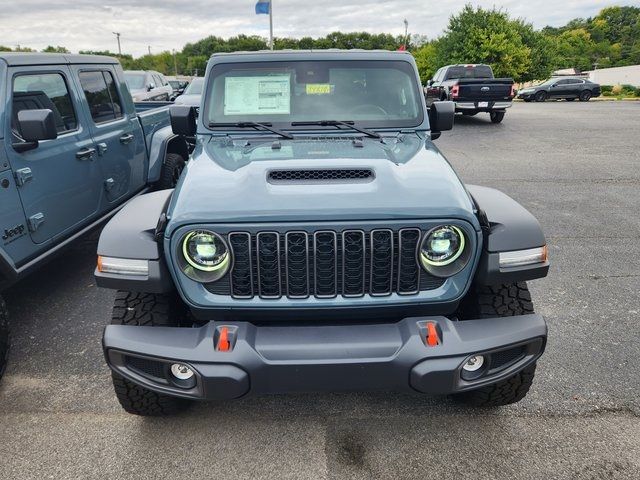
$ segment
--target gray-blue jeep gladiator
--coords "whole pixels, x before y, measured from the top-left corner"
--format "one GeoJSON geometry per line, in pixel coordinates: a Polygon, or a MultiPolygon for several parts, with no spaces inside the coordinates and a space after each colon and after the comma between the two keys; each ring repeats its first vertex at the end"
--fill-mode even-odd
{"type": "MultiPolygon", "coordinates": [[[[0,236],[0,289],[5,288],[36,268],[67,244],[113,215],[128,200],[152,186],[166,188],[174,185],[189,155],[186,140],[171,131],[168,106],[137,114],[118,61],[108,57],[80,55],[0,53],[0,236]]],[[[8,325],[6,305],[0,297],[0,375],[4,368],[8,347],[8,325]]]]}
{"type": "Polygon", "coordinates": [[[249,395],[304,391],[380,389],[450,395],[477,405],[504,405],[522,399],[532,383],[536,362],[545,348],[547,330],[544,318],[534,312],[526,281],[546,276],[548,269],[546,242],[539,223],[527,210],[501,192],[480,186],[464,185],[432,141],[453,127],[454,105],[450,102],[435,102],[427,110],[414,59],[407,53],[378,51],[301,51],[216,54],[209,60],[199,115],[189,106],[172,106],[171,119],[175,133],[196,137],[196,149],[176,188],[143,195],[132,201],[109,222],[98,241],[97,285],[117,290],[111,325],[104,330],[103,345],[118,400],[128,413],[157,416],[181,410],[191,399],[234,399],[249,395]]]}

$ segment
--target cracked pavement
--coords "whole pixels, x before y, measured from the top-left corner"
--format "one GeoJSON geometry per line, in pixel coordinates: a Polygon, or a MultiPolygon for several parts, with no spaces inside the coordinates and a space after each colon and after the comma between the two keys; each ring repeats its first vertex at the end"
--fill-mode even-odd
{"type": "Polygon", "coordinates": [[[466,182],[500,188],[537,215],[547,235],[552,263],[549,278],[530,283],[535,307],[549,323],[549,341],[530,394],[517,405],[491,410],[466,409],[444,398],[388,393],[356,393],[285,395],[200,404],[176,418],[144,419],[125,414],[115,400],[99,343],[102,329],[109,321],[113,292],[96,288],[93,279],[96,234],[83,239],[52,263],[5,293],[13,321],[13,347],[7,373],[0,386],[0,477],[4,479],[183,478],[366,479],[370,478],[509,479],[640,479],[640,370],[633,362],[640,357],[640,214],[640,102],[515,104],[501,125],[491,125],[486,114],[456,119],[456,127],[436,142],[466,182]]]}

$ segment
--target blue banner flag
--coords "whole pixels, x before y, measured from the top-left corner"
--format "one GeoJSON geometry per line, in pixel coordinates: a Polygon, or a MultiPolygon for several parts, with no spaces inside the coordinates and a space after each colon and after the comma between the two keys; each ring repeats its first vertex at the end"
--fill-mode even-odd
{"type": "Polygon", "coordinates": [[[271,0],[258,0],[258,1],[255,6],[255,13],[258,14],[269,14],[271,0]]]}

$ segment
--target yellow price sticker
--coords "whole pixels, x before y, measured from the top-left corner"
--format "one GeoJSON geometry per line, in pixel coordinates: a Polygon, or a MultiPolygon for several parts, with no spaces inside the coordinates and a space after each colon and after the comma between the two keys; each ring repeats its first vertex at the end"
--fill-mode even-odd
{"type": "Polygon", "coordinates": [[[331,93],[331,84],[306,84],[306,95],[325,95],[331,93]]]}

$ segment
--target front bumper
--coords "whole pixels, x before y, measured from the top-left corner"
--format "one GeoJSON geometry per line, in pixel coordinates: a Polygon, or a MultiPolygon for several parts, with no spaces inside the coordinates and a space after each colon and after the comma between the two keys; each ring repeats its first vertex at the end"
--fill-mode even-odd
{"type": "Polygon", "coordinates": [[[334,326],[258,326],[243,322],[219,323],[211,322],[199,328],[146,327],[112,325],[106,327],[103,339],[105,357],[110,368],[135,383],[155,391],[181,397],[199,399],[228,399],[257,394],[312,391],[367,390],[377,389],[442,394],[460,392],[496,382],[512,375],[533,362],[543,354],[547,333],[546,323],[541,315],[528,315],[456,322],[440,316],[434,317],[406,318],[395,324],[342,325],[334,326]],[[195,383],[186,388],[171,381],[170,365],[177,362],[189,365],[195,373],[195,383]],[[462,366],[470,356],[484,354],[487,361],[482,373],[471,379],[462,374],[462,366]],[[224,326],[229,334],[231,349],[227,351],[216,350],[216,343],[224,326]],[[428,323],[432,323],[438,335],[439,345],[427,346],[428,323]]]}

